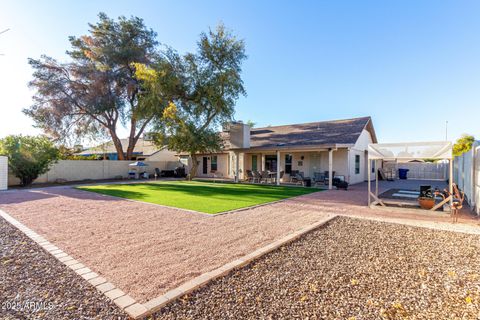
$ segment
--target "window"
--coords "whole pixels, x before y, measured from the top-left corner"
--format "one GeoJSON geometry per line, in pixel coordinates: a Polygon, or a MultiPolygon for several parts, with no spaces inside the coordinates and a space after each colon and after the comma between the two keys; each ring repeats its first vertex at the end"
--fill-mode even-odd
{"type": "Polygon", "coordinates": [[[212,156],[211,159],[211,171],[217,171],[217,156],[215,155],[216,156],[212,156]]]}
{"type": "Polygon", "coordinates": [[[285,157],[285,173],[287,174],[291,174],[292,168],[292,155],[290,154],[286,154],[285,157]]]}
{"type": "Polygon", "coordinates": [[[371,173],[375,173],[375,160],[371,160],[371,173]]]}
{"type": "Polygon", "coordinates": [[[360,174],[360,155],[355,155],[355,174],[360,174]]]}
{"type": "Polygon", "coordinates": [[[252,171],[258,171],[258,166],[257,168],[258,164],[257,155],[252,155],[252,171]]]}
{"type": "Polygon", "coordinates": [[[265,170],[275,172],[277,171],[277,159],[276,155],[266,155],[265,158],[265,170]]]}

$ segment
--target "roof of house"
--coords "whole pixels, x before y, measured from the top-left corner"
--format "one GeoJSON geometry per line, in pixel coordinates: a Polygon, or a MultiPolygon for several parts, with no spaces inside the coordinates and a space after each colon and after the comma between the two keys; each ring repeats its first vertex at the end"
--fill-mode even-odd
{"type": "MultiPolygon", "coordinates": [[[[159,147],[152,141],[146,140],[139,138],[137,142],[133,151],[134,153],[149,156],[165,148],[159,147]]],[[[87,149],[77,154],[78,155],[106,154],[111,153],[118,153],[112,141],[105,143],[98,146],[87,149]]],[[[128,145],[128,139],[127,138],[123,139],[120,139],[125,152],[128,145]]]]}
{"type": "Polygon", "coordinates": [[[370,132],[373,142],[377,141],[374,129],[372,123],[371,117],[363,117],[359,118],[326,121],[298,124],[275,126],[260,128],[252,128],[250,132],[250,148],[264,148],[287,147],[322,146],[351,145],[355,144],[364,129],[370,132]]]}

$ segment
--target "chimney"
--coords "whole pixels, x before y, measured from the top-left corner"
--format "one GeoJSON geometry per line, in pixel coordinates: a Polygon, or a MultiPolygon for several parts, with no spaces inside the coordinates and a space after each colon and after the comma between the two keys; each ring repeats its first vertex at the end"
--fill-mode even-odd
{"type": "Polygon", "coordinates": [[[230,136],[230,141],[231,149],[245,149],[250,148],[250,126],[240,121],[232,122],[227,125],[230,136]]]}

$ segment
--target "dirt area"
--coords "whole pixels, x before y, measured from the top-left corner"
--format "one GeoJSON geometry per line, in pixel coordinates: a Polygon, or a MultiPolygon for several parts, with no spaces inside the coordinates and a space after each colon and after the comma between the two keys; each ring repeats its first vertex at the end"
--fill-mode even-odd
{"type": "Polygon", "coordinates": [[[118,309],[116,305],[77,274],[61,263],[5,220],[0,217],[0,242],[2,250],[0,252],[0,276],[1,280],[0,301],[0,319],[108,319],[125,320],[129,318],[125,313],[118,309]]]}
{"type": "Polygon", "coordinates": [[[333,220],[326,226],[314,231],[242,268],[212,282],[207,286],[181,298],[154,315],[155,319],[355,319],[477,319],[480,315],[480,236],[341,217],[333,220]]]}
{"type": "MultiPolygon", "coordinates": [[[[346,191],[325,191],[231,214],[212,216],[119,199],[65,187],[11,191],[0,193],[0,208],[7,212],[38,233],[141,302],[145,302],[203,273],[216,268],[303,227],[313,223],[330,214],[340,214],[377,219],[407,221],[416,224],[451,226],[449,215],[442,213],[417,213],[373,210],[366,207],[366,195],[365,186],[357,185],[346,191]]],[[[460,222],[457,226],[468,226],[480,231],[478,220],[464,213],[460,217],[460,222]]]]}

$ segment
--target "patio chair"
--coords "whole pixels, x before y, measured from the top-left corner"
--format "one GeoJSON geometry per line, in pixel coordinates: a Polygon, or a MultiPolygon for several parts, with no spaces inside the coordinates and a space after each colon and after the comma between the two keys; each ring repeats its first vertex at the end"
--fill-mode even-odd
{"type": "MultiPolygon", "coordinates": [[[[330,179],[329,175],[329,171],[324,171],[324,177],[325,175],[324,183],[326,186],[329,182],[329,178],[330,179]]],[[[335,177],[335,171],[332,171],[332,176],[335,177]]]]}
{"type": "MultiPolygon", "coordinates": [[[[272,183],[276,183],[277,178],[276,173],[273,177],[272,174],[270,174],[272,182],[272,183]]],[[[279,176],[279,180],[280,178],[279,182],[282,179],[284,175],[284,171],[280,171],[279,176]]]]}
{"type": "Polygon", "coordinates": [[[452,193],[453,199],[453,203],[451,209],[452,222],[454,223],[458,222],[458,211],[463,208],[463,204],[465,196],[465,193],[461,191],[455,183],[453,183],[453,195],[452,193]]]}
{"type": "Polygon", "coordinates": [[[295,176],[294,178],[296,182],[294,183],[304,185],[305,179],[304,174],[303,176],[303,172],[298,172],[295,176]]]}
{"type": "Polygon", "coordinates": [[[253,171],[253,178],[254,176],[253,182],[255,182],[255,180],[259,183],[260,183],[262,178],[261,174],[257,171],[253,171]]]}
{"type": "Polygon", "coordinates": [[[267,171],[262,171],[261,173],[261,177],[260,184],[263,181],[265,181],[265,183],[269,183],[268,182],[270,178],[269,172],[267,171]]]}
{"type": "Polygon", "coordinates": [[[253,183],[255,179],[255,178],[252,171],[250,170],[246,170],[246,178],[247,182],[251,182],[253,183]]]}
{"type": "Polygon", "coordinates": [[[314,172],[313,184],[315,185],[318,184],[325,184],[325,175],[323,173],[319,172],[314,172]]]}
{"type": "Polygon", "coordinates": [[[295,177],[298,172],[299,174],[299,170],[291,170],[290,177],[290,182],[295,183],[296,183],[296,179],[295,177]]]}
{"type": "Polygon", "coordinates": [[[453,198],[453,203],[451,207],[451,212],[452,222],[454,223],[458,222],[458,210],[462,209],[465,196],[464,192],[461,191],[455,183],[453,183],[453,194],[452,194],[447,190],[449,189],[443,189],[445,190],[441,191],[437,188],[433,191],[434,196],[440,196],[444,201],[450,194],[453,198]]]}

